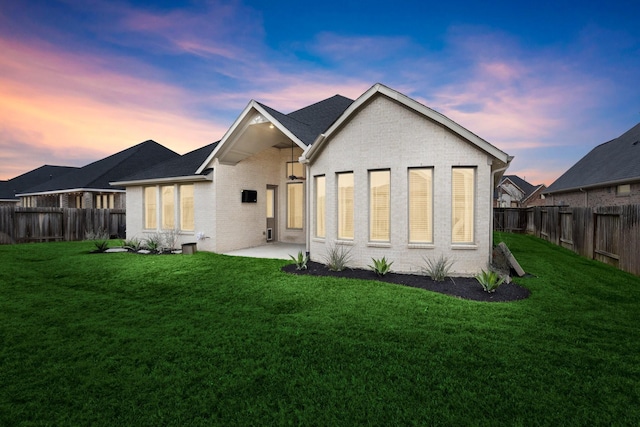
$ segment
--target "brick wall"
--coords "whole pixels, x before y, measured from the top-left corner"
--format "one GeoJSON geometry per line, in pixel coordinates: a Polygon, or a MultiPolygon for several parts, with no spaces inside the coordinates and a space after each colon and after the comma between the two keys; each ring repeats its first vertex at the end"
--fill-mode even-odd
{"type": "MultiPolygon", "coordinates": [[[[353,241],[341,242],[351,248],[352,266],[366,268],[373,258],[385,257],[394,262],[393,271],[418,272],[424,263],[423,258],[437,258],[442,254],[455,261],[453,268],[455,275],[473,275],[486,267],[490,257],[491,235],[490,217],[493,193],[490,187],[491,169],[488,155],[439,125],[383,96],[375,98],[351,120],[329,141],[311,166],[310,195],[316,194],[313,188],[313,175],[326,175],[326,239],[311,238],[311,260],[323,262],[328,247],[337,243],[337,185],[336,172],[354,171],[355,199],[355,237],[353,241]],[[408,243],[408,215],[407,211],[408,167],[434,167],[434,241],[432,245],[413,246],[408,243]],[[451,169],[454,165],[477,167],[475,200],[476,208],[474,245],[455,246],[451,242],[451,169]],[[369,243],[368,170],[388,168],[391,172],[391,237],[389,244],[369,243]]],[[[310,213],[314,217],[315,201],[312,196],[310,213]]]]}
{"type": "Polygon", "coordinates": [[[545,200],[547,206],[558,206],[562,205],[576,207],[618,206],[633,204],[640,204],[640,183],[634,183],[630,185],[631,190],[629,194],[619,195],[617,192],[617,186],[611,186],[587,189],[583,191],[578,191],[563,193],[558,193],[547,196],[545,200]]]}

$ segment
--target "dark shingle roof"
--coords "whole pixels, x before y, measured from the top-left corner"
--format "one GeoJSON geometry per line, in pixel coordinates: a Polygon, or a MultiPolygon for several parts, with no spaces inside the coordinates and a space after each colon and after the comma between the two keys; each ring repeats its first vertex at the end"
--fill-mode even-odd
{"type": "Polygon", "coordinates": [[[263,104],[259,103],[270,114],[304,143],[308,145],[312,144],[319,135],[327,130],[344,112],[354,101],[341,95],[335,95],[331,97],[285,115],[263,104]]]}
{"type": "MultiPolygon", "coordinates": [[[[268,106],[258,102],[260,106],[276,120],[290,131],[304,143],[308,145],[312,144],[319,134],[327,130],[354,101],[338,94],[332,97],[287,114],[282,113],[268,106]]],[[[219,141],[213,143],[174,159],[164,162],[114,181],[138,181],[187,176],[195,175],[197,170],[214,150],[219,141]]]]}
{"type": "Polygon", "coordinates": [[[27,189],[62,176],[70,172],[77,170],[78,168],[74,167],[60,166],[44,165],[40,167],[11,179],[0,183],[0,199],[7,200],[19,200],[19,198],[14,195],[20,193],[27,189]]]}
{"type": "Polygon", "coordinates": [[[539,187],[531,184],[525,180],[516,175],[504,175],[502,180],[508,179],[517,186],[524,192],[524,200],[539,187]]]}
{"type": "Polygon", "coordinates": [[[173,159],[168,160],[129,176],[124,177],[118,181],[134,181],[147,180],[163,178],[189,176],[194,175],[196,171],[202,164],[217,145],[219,141],[213,143],[200,148],[173,159]]]}
{"type": "MultiPolygon", "coordinates": [[[[178,156],[175,152],[151,140],[147,140],[130,148],[90,164],[57,178],[23,190],[25,194],[68,190],[81,188],[88,189],[114,189],[109,183],[148,167],[178,156]]],[[[123,187],[114,187],[121,189],[123,187]]]]}
{"type": "Polygon", "coordinates": [[[601,184],[635,180],[640,180],[640,122],[632,128],[619,137],[596,147],[580,160],[566,172],[550,185],[545,193],[559,192],[586,187],[597,186],[601,184]]]}

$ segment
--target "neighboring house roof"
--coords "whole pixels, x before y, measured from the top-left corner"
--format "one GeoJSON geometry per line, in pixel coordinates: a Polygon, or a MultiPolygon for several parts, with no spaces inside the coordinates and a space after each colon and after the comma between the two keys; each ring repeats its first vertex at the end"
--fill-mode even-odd
{"type": "MultiPolygon", "coordinates": [[[[109,183],[148,167],[178,156],[175,152],[150,139],[139,144],[73,171],[58,178],[47,181],[24,190],[21,195],[47,194],[83,190],[100,190],[115,191],[109,183]]],[[[124,188],[116,188],[121,191],[124,188]]]]}
{"type": "Polygon", "coordinates": [[[620,184],[640,180],[640,122],[632,128],[619,137],[608,142],[598,145],[548,187],[545,193],[551,193],[572,191],[586,188],[620,184]]]}
{"type": "Polygon", "coordinates": [[[44,165],[40,167],[25,173],[9,180],[0,182],[0,200],[7,201],[20,201],[16,195],[27,189],[48,181],[55,179],[77,169],[77,167],[44,165]]]}
{"type": "Polygon", "coordinates": [[[118,181],[110,184],[115,185],[143,184],[146,182],[157,182],[165,178],[173,182],[182,180],[187,181],[191,181],[205,178],[207,174],[199,175],[195,173],[198,168],[215,148],[219,142],[218,141],[172,159],[168,160],[129,176],[124,177],[118,181]]]}
{"type": "MultiPolygon", "coordinates": [[[[523,195],[519,201],[520,202],[524,202],[530,197],[535,194],[539,190],[545,188],[545,184],[535,185],[531,184],[525,180],[516,175],[504,175],[500,182],[499,187],[509,183],[521,191],[523,195]]],[[[499,196],[499,191],[497,187],[494,193],[494,197],[496,200],[499,196]]]]}
{"type": "Polygon", "coordinates": [[[324,132],[319,135],[313,143],[305,152],[303,156],[305,160],[311,160],[316,154],[320,152],[323,145],[327,141],[336,133],[340,130],[342,126],[363,108],[370,100],[376,96],[385,96],[398,102],[408,108],[438,123],[492,156],[502,162],[505,169],[512,159],[512,157],[442,114],[429,108],[422,104],[397,91],[379,83],[374,85],[349,106],[340,117],[324,132]]]}

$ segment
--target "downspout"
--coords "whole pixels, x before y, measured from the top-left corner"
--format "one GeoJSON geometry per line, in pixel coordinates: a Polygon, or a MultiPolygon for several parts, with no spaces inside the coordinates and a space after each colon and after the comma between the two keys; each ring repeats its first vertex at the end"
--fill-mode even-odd
{"type": "Polygon", "coordinates": [[[302,156],[298,160],[305,165],[305,175],[307,178],[305,182],[305,188],[306,186],[305,195],[305,216],[306,220],[305,225],[306,225],[305,240],[305,253],[308,260],[310,256],[310,250],[311,228],[312,222],[310,213],[311,195],[311,184],[310,169],[309,160],[302,156]]]}
{"type": "Polygon", "coordinates": [[[584,188],[579,188],[579,191],[583,193],[584,193],[584,207],[588,207],[588,192],[583,189],[584,188]]]}
{"type": "Polygon", "coordinates": [[[489,241],[489,263],[491,264],[493,260],[493,235],[494,225],[493,202],[493,195],[495,184],[497,174],[506,171],[508,168],[513,157],[514,156],[509,156],[506,165],[503,167],[492,171],[491,180],[490,190],[491,210],[490,218],[489,241]]]}

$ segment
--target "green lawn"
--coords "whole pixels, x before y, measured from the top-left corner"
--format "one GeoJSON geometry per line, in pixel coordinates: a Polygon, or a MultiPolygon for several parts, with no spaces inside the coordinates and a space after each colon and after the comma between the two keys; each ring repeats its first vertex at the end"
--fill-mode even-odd
{"type": "Polygon", "coordinates": [[[0,247],[0,425],[50,426],[341,425],[485,425],[489,426],[548,425],[640,425],[640,279],[525,235],[496,234],[496,241],[505,241],[526,271],[537,277],[517,280],[533,292],[527,300],[509,303],[478,303],[416,289],[376,282],[292,276],[279,271],[286,261],[245,259],[200,252],[192,256],[146,256],[127,254],[89,254],[92,243],[50,243],[0,247]]]}

